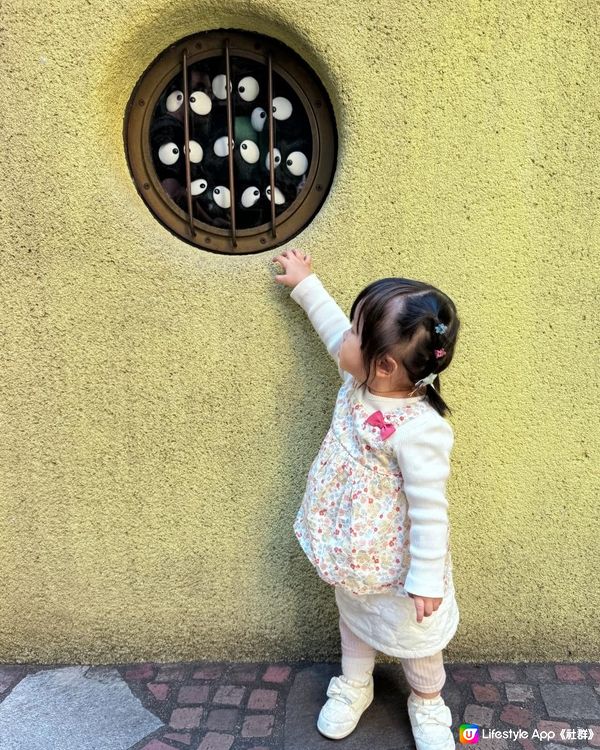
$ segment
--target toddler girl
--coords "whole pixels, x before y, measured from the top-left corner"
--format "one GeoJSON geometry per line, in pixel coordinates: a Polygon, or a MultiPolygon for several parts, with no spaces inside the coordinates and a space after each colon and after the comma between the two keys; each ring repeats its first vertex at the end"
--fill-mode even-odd
{"type": "Polygon", "coordinates": [[[365,286],[352,304],[349,320],[312,271],[312,259],[298,250],[287,250],[273,259],[286,270],[274,280],[292,288],[291,296],[304,310],[337,366],[342,380],[330,428],[309,471],[305,493],[293,527],[301,547],[323,580],[334,586],[341,635],[342,675],[331,678],[327,691],[328,699],[318,715],[317,728],[327,738],[340,739],[350,734],[373,699],[373,672],[377,650],[399,658],[411,689],[407,706],[417,750],[455,750],[451,714],[440,693],[446,679],[442,651],[455,634],[460,619],[453,586],[446,490],[454,432],[444,417],[448,409],[439,392],[438,376],[451,362],[460,324],[451,298],[427,283],[401,278],[384,278],[365,286]]]}

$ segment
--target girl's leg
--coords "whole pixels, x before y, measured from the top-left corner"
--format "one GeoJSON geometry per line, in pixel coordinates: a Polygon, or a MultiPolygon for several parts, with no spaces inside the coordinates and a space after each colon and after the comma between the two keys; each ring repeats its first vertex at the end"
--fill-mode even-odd
{"type": "Polygon", "coordinates": [[[446,673],[444,668],[442,651],[431,656],[411,659],[402,658],[401,661],[405,674],[406,678],[414,693],[426,699],[432,699],[438,696],[446,680],[446,673]]]}
{"type": "Polygon", "coordinates": [[[339,623],[341,638],[342,660],[342,669],[343,675],[351,679],[363,682],[367,681],[370,677],[374,669],[376,653],[376,649],[365,643],[348,628],[340,616],[339,623]]]}

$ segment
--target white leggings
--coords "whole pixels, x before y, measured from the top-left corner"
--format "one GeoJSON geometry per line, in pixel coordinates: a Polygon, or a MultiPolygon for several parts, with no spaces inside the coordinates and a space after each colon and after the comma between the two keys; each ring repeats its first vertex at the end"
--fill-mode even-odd
{"type": "MultiPolygon", "coordinates": [[[[340,617],[339,622],[342,652],[342,673],[348,678],[362,681],[373,672],[377,651],[352,632],[340,617]]],[[[400,658],[401,663],[407,680],[412,689],[425,693],[435,693],[441,690],[446,680],[442,651],[431,656],[418,658],[400,658]]]]}

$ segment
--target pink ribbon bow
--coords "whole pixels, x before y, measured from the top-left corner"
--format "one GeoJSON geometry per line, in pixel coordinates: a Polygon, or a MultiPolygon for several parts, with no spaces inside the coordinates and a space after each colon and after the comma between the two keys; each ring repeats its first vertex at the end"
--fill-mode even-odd
{"type": "Polygon", "coordinates": [[[380,428],[380,436],[382,440],[385,440],[395,432],[395,427],[390,423],[384,421],[382,412],[379,410],[372,413],[364,423],[375,426],[380,428]]]}

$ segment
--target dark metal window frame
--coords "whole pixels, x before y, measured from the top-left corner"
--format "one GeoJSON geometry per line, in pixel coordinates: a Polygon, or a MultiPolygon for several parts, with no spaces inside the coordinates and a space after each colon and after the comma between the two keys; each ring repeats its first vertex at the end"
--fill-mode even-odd
{"type": "Polygon", "coordinates": [[[142,198],[164,226],[189,243],[211,251],[230,254],[244,254],[262,251],[280,245],[294,237],[310,222],[325,200],[332,181],[337,155],[337,137],[333,112],[327,92],[309,66],[293,51],[273,38],[249,32],[228,29],[200,33],[186,38],[168,48],[146,70],[136,85],[127,107],[124,126],[125,147],[133,179],[142,198]],[[312,131],[312,157],[305,184],[299,194],[283,212],[275,216],[274,159],[270,157],[271,221],[254,228],[236,229],[233,148],[228,150],[228,163],[231,198],[230,210],[231,228],[216,227],[193,216],[189,159],[185,158],[187,213],[178,206],[165,191],[158,178],[153,163],[149,137],[152,115],[159,99],[169,82],[183,71],[185,154],[189,154],[189,106],[188,69],[193,63],[219,55],[223,56],[226,70],[227,124],[229,144],[233,139],[232,108],[230,85],[230,57],[235,56],[243,57],[268,66],[268,105],[269,151],[273,156],[274,143],[273,100],[272,76],[274,71],[291,86],[304,106],[312,131]]]}

